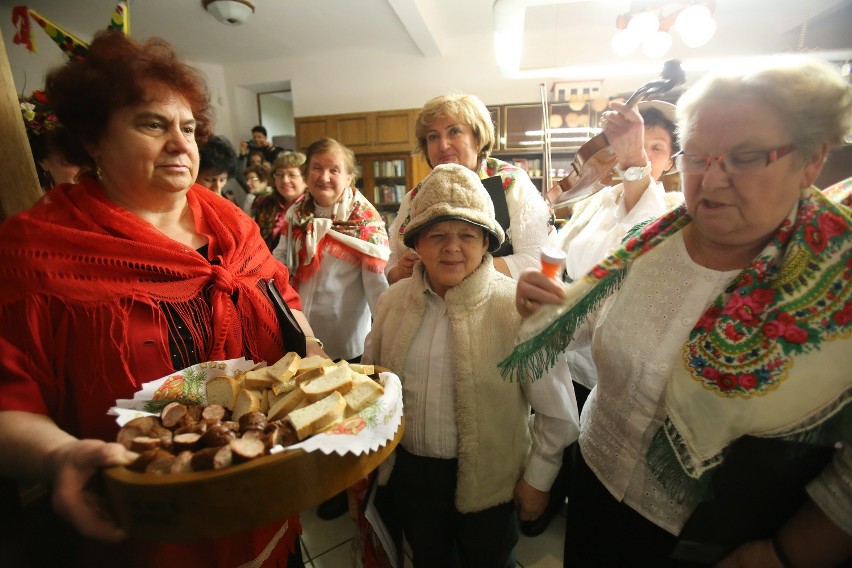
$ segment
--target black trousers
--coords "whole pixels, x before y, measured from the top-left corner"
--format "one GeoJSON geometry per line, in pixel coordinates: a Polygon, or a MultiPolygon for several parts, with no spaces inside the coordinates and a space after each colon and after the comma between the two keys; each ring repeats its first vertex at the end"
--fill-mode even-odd
{"type": "Polygon", "coordinates": [[[591,470],[578,451],[569,493],[564,553],[564,567],[609,568],[648,566],[663,568],[691,568],[705,565],[669,560],[669,556],[677,544],[678,538],[647,520],[627,505],[615,499],[591,470]]]}
{"type": "Polygon", "coordinates": [[[519,537],[518,523],[513,500],[479,512],[463,514],[456,510],[454,501],[456,491],[457,461],[416,456],[398,446],[396,450],[396,460],[392,474],[385,490],[389,492],[393,516],[398,520],[412,551],[415,568],[514,568],[516,564],[514,549],[519,537]]]}

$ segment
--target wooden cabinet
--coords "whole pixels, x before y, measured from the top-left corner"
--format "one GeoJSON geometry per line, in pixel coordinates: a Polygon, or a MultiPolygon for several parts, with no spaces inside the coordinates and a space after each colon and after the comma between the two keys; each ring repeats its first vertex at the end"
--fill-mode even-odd
{"type": "MultiPolygon", "coordinates": [[[[541,105],[529,103],[493,106],[489,106],[497,131],[498,144],[492,153],[495,157],[514,164],[526,171],[536,186],[540,189],[543,182],[544,154],[544,132],[541,105]]],[[[548,110],[551,148],[551,164],[550,175],[552,183],[564,178],[570,170],[574,155],[579,147],[599,132],[598,126],[599,114],[589,103],[579,110],[568,103],[550,103],[548,110]]]]}
{"type": "Polygon", "coordinates": [[[304,152],[309,145],[314,141],[326,137],[333,137],[330,117],[324,116],[313,116],[309,117],[299,117],[295,118],[296,145],[299,150],[304,152]]]}
{"type": "Polygon", "coordinates": [[[358,188],[377,208],[389,226],[397,214],[402,197],[426,176],[430,170],[426,162],[417,156],[412,156],[408,153],[398,153],[396,154],[383,154],[361,155],[356,156],[360,175],[357,184],[358,188]]]}
{"type": "Polygon", "coordinates": [[[322,137],[332,137],[351,149],[356,153],[409,152],[413,150],[416,144],[414,128],[417,110],[413,109],[302,117],[295,117],[297,144],[298,148],[303,151],[315,140],[322,137]]]}
{"type": "Polygon", "coordinates": [[[374,128],[374,135],[372,139],[372,149],[379,152],[390,151],[397,151],[410,152],[414,150],[417,144],[414,132],[416,116],[419,111],[414,109],[407,110],[375,112],[372,121],[374,128]]]}

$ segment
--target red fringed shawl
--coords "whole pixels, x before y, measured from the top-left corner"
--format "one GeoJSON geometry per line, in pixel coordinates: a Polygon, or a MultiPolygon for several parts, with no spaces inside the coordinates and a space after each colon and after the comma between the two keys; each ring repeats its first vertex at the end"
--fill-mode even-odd
{"type": "MultiPolygon", "coordinates": [[[[25,377],[58,392],[56,401],[45,401],[51,415],[72,390],[78,406],[81,395],[103,390],[126,397],[128,389],[172,372],[164,333],[151,351],[153,376],[135,376],[140,347],[127,340],[143,326],[164,329],[170,312],[178,315],[188,330],[199,356],[206,361],[244,356],[259,360],[275,360],[285,352],[277,318],[265,290],[265,281],[274,278],[290,306],[300,310],[299,298],[288,285],[288,270],[271,256],[254,223],[235,206],[202,186],[194,185],[186,195],[199,233],[209,237],[209,262],[196,251],[174,241],[142,219],[106,199],[94,178],[84,178],[80,185],[64,185],[51,190],[33,208],[0,224],[0,353],[7,376],[25,377]]],[[[4,395],[11,391],[8,383],[0,382],[4,395]]]]}

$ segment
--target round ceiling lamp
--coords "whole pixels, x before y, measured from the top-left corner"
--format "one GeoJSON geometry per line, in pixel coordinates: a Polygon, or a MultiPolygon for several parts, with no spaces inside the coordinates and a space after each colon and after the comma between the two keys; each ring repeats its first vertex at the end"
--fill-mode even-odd
{"type": "Polygon", "coordinates": [[[203,7],[219,21],[226,25],[238,25],[242,24],[254,13],[255,7],[249,0],[202,0],[203,7]]]}
{"type": "Polygon", "coordinates": [[[662,31],[658,31],[646,37],[643,42],[643,53],[648,57],[654,59],[661,58],[667,54],[671,47],[673,42],[671,35],[669,33],[662,31]]]}
{"type": "Polygon", "coordinates": [[[692,48],[700,47],[708,43],[715,33],[717,25],[713,17],[715,6],[715,0],[681,0],[676,2],[671,0],[634,0],[628,12],[618,15],[616,19],[617,31],[611,39],[611,49],[617,56],[630,56],[641,44],[644,55],[655,59],[664,57],[672,47],[672,27],[685,45],[692,48]]]}
{"type": "Polygon", "coordinates": [[[678,14],[674,24],[674,27],[684,43],[688,46],[693,48],[705,45],[712,37],[716,31],[716,23],[709,9],[705,6],[696,4],[688,7],[678,14]]]}
{"type": "Polygon", "coordinates": [[[622,29],[615,33],[611,40],[611,48],[614,53],[619,56],[627,56],[632,54],[639,46],[640,40],[637,36],[626,29],[622,29]]]}

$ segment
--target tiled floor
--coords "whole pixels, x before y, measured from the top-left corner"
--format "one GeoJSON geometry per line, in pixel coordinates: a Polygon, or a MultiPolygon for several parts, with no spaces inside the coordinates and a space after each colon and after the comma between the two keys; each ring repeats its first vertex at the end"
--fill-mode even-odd
{"type": "MultiPolygon", "coordinates": [[[[303,526],[302,545],[306,568],[347,568],[354,565],[351,560],[352,540],[355,533],[353,523],[347,514],[332,521],[325,521],[318,518],[313,510],[302,513],[301,520],[303,526]]],[[[565,525],[564,511],[554,518],[545,532],[537,537],[531,538],[522,535],[515,550],[519,568],[561,568],[565,525]]],[[[406,558],[405,568],[412,568],[410,560],[406,558]]]]}

